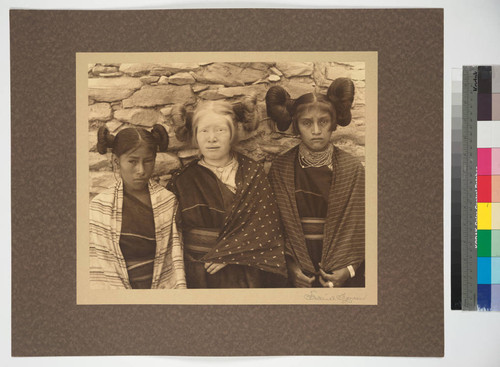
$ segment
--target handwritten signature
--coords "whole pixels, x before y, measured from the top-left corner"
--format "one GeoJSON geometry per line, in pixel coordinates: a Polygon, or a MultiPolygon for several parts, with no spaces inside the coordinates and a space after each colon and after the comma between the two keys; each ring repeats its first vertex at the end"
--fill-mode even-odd
{"type": "Polygon", "coordinates": [[[317,291],[311,290],[310,292],[304,295],[304,298],[309,301],[335,301],[342,304],[350,304],[366,299],[366,295],[360,296],[349,296],[344,293],[329,296],[319,295],[317,291]]]}

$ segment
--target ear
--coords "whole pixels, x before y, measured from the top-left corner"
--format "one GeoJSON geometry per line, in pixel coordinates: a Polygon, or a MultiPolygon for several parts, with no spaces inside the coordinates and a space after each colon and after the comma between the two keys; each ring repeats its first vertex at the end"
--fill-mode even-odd
{"type": "Polygon", "coordinates": [[[114,154],[112,154],[112,164],[117,167],[120,167],[119,161],[118,157],[114,154]]]}

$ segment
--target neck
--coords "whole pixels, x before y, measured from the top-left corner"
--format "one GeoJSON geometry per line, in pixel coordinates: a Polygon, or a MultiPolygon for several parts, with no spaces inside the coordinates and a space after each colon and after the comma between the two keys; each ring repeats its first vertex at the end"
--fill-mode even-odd
{"type": "Polygon", "coordinates": [[[135,189],[128,186],[123,182],[124,191],[131,195],[138,197],[144,196],[145,195],[149,195],[149,192],[148,185],[145,185],[143,188],[139,189],[135,189]]]}
{"type": "Polygon", "coordinates": [[[232,159],[232,154],[230,154],[218,160],[214,160],[208,159],[205,157],[202,158],[204,162],[205,163],[211,166],[218,167],[222,167],[228,164],[232,159]]]}
{"type": "Polygon", "coordinates": [[[299,147],[301,151],[306,151],[312,154],[317,154],[325,152],[330,150],[331,148],[332,150],[332,144],[330,143],[325,146],[324,149],[320,150],[312,150],[307,147],[304,143],[300,143],[300,147],[299,147]]]}

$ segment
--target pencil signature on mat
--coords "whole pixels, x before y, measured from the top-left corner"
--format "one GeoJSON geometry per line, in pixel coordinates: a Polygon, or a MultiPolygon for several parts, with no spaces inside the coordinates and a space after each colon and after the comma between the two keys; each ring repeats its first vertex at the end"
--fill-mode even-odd
{"type": "Polygon", "coordinates": [[[335,301],[341,304],[351,304],[357,301],[365,300],[367,295],[359,296],[349,296],[344,293],[328,296],[323,295],[319,295],[317,291],[311,290],[310,292],[304,295],[304,298],[309,301],[335,301]]]}

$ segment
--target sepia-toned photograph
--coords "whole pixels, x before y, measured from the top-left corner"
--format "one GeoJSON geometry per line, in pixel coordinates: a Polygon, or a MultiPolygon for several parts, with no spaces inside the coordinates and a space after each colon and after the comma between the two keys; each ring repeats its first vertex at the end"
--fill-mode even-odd
{"type": "Polygon", "coordinates": [[[78,53],[76,63],[77,97],[77,304],[377,304],[377,52],[341,52],[336,53],[156,53],[146,54],[78,53]]]}

